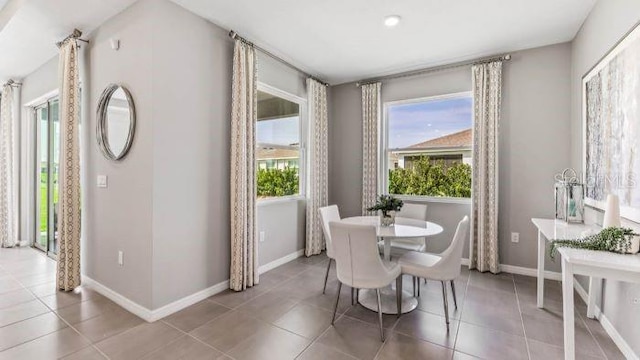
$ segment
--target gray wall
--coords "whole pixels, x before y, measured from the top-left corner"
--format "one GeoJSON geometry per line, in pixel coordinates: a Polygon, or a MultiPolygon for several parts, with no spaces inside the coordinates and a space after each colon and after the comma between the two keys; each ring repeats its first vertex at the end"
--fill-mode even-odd
{"type": "MultiPolygon", "coordinates": [[[[87,73],[83,88],[87,97],[87,126],[84,130],[86,185],[84,203],[83,273],[124,296],[150,309],[155,309],[228,279],[229,259],[229,133],[231,78],[233,44],[226,31],[166,0],[141,0],[108,21],[90,35],[90,44],[85,46],[87,73]],[[94,138],[96,104],[103,89],[111,82],[121,83],[130,89],[134,98],[137,114],[136,136],[129,155],[121,162],[108,161],[100,153],[94,138]],[[108,175],[109,188],[104,189],[95,187],[96,175],[108,175]],[[120,51],[111,50],[109,41],[112,37],[120,40],[120,51]],[[124,266],[117,266],[118,250],[124,251],[124,266]]],[[[292,200],[278,203],[260,204],[258,208],[258,230],[266,232],[266,241],[260,244],[259,262],[263,265],[304,248],[305,200],[292,200]]],[[[300,97],[306,97],[304,77],[270,59],[259,56],[259,80],[300,97]]],[[[57,88],[57,56],[24,80],[23,104],[57,88]]]]}
{"type": "MultiPolygon", "coordinates": [[[[532,268],[536,266],[536,244],[537,234],[530,220],[533,217],[553,217],[553,188],[554,174],[569,165],[569,147],[570,129],[568,125],[570,97],[570,45],[566,43],[513,53],[511,61],[504,65],[503,112],[500,130],[500,176],[499,180],[500,208],[499,227],[501,263],[532,268]],[[511,231],[520,232],[520,242],[516,244],[510,242],[511,231]]],[[[353,83],[332,87],[330,125],[330,201],[339,205],[342,217],[361,214],[361,193],[362,159],[360,91],[353,83]]],[[[417,77],[384,81],[382,88],[383,101],[389,101],[437,95],[471,90],[471,68],[465,67],[417,77]]],[[[430,202],[428,214],[429,218],[443,225],[446,230],[440,236],[430,239],[429,250],[439,251],[445,248],[452,238],[457,222],[470,211],[470,204],[434,203],[430,202]]],[[[551,262],[550,268],[558,268],[551,262]]],[[[464,256],[468,256],[467,248],[464,256]]]]}
{"type": "MultiPolygon", "coordinates": [[[[582,171],[582,144],[581,81],[583,76],[640,20],[640,2],[633,0],[600,0],[593,9],[572,43],[572,97],[571,116],[572,140],[571,152],[573,168],[582,171]]],[[[640,354],[640,325],[640,305],[633,305],[633,299],[640,297],[640,286],[614,281],[605,281],[601,302],[604,313],[636,354],[640,354]]],[[[588,208],[586,216],[602,224],[602,213],[588,208]]],[[[640,224],[627,221],[622,224],[640,230],[640,224]]],[[[586,279],[580,279],[581,284],[586,288],[586,279]]]]}

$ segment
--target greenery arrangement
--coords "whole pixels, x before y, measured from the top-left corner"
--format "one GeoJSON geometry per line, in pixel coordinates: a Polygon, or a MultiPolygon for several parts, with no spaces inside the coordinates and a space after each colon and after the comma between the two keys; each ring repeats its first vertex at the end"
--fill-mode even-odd
{"type": "Polygon", "coordinates": [[[299,184],[298,169],[294,168],[277,169],[258,169],[257,174],[257,195],[259,198],[294,195],[298,194],[299,188],[299,184]]]}
{"type": "Polygon", "coordinates": [[[550,257],[553,259],[557,253],[558,247],[567,247],[592,250],[615,252],[627,252],[631,247],[631,241],[633,236],[639,236],[629,228],[615,227],[608,227],[596,234],[588,236],[583,239],[561,240],[555,240],[551,241],[551,245],[549,251],[550,257]]]}
{"type": "Polygon", "coordinates": [[[396,198],[391,195],[380,195],[375,205],[366,209],[369,211],[381,211],[384,217],[388,217],[390,211],[399,211],[402,207],[404,205],[402,200],[396,198]]]}
{"type": "Polygon", "coordinates": [[[446,197],[458,197],[467,198],[471,197],[471,189],[472,175],[471,166],[467,164],[457,162],[448,166],[442,160],[434,162],[430,161],[428,157],[423,157],[413,162],[412,167],[407,169],[400,168],[389,171],[389,194],[397,194],[416,195],[446,197]]]}

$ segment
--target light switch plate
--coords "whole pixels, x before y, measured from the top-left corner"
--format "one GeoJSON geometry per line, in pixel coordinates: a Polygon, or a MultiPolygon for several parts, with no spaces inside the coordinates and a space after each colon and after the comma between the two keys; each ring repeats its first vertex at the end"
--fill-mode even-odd
{"type": "Polygon", "coordinates": [[[97,187],[102,188],[107,188],[108,184],[107,176],[105,175],[98,175],[97,178],[97,187]]]}

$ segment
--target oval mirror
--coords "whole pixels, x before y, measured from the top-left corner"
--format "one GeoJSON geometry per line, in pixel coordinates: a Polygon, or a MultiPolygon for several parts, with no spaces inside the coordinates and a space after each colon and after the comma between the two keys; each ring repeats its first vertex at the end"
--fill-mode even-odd
{"type": "Polygon", "coordinates": [[[131,146],[134,136],[136,119],[134,103],[130,93],[125,87],[115,84],[111,84],[103,91],[98,105],[97,116],[97,124],[96,133],[99,146],[106,158],[113,160],[120,160],[127,154],[131,146]]]}

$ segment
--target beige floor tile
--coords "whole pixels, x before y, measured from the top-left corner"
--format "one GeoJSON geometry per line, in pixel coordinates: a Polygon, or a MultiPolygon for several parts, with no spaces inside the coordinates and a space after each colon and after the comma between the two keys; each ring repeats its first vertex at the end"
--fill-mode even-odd
{"type": "Polygon", "coordinates": [[[24,320],[46,313],[50,311],[43,303],[36,299],[31,301],[19,304],[9,307],[0,310],[0,327],[1,327],[24,320]]]}
{"type": "Polygon", "coordinates": [[[96,344],[96,347],[111,359],[115,360],[122,359],[137,359],[172,341],[183,334],[174,328],[161,322],[145,323],[135,327],[127,331],[111,337],[96,344]]]}
{"type": "Polygon", "coordinates": [[[455,349],[461,352],[486,359],[499,360],[503,359],[507,360],[528,359],[525,338],[494,330],[464,323],[460,323],[455,349]]]}
{"type": "Polygon", "coordinates": [[[183,331],[188,332],[216,318],[231,310],[230,309],[212,301],[204,300],[165,318],[162,320],[183,331]]]}
{"type": "Polygon", "coordinates": [[[330,312],[308,304],[299,303],[292,309],[274,322],[275,325],[284,329],[305,337],[309,339],[313,339],[318,336],[330,326],[331,322],[332,313],[330,312]]]}
{"type": "Polygon", "coordinates": [[[13,291],[1,294],[0,295],[0,309],[2,309],[23,303],[28,302],[35,299],[31,292],[26,289],[18,289],[13,291]]]}
{"type": "MultiPolygon", "coordinates": [[[[327,284],[326,294],[322,294],[321,290],[313,295],[305,298],[302,302],[322,308],[333,313],[337,294],[338,282],[335,280],[327,284]]],[[[341,314],[351,308],[351,289],[347,286],[342,286],[339,304],[338,305],[338,313],[341,314]]]]}
{"type": "Polygon", "coordinates": [[[79,288],[75,290],[67,292],[61,291],[57,291],[55,294],[43,297],[40,298],[43,303],[53,310],[57,310],[89,299],[104,298],[103,296],[90,289],[86,288],[79,288]]]}
{"type": "MultiPolygon", "coordinates": [[[[439,315],[444,316],[444,306],[441,288],[440,285],[436,291],[421,291],[420,297],[418,299],[418,309],[439,315]]],[[[453,319],[459,319],[462,313],[463,304],[465,299],[465,291],[458,291],[458,289],[463,289],[465,286],[459,286],[455,289],[457,290],[456,295],[458,303],[458,309],[455,308],[452,294],[449,285],[448,291],[449,316],[453,319]]],[[[406,289],[411,290],[411,287],[406,289]]]]}
{"type": "Polygon", "coordinates": [[[394,331],[449,348],[454,348],[459,322],[450,318],[450,328],[448,333],[446,327],[446,321],[444,317],[417,310],[407,314],[403,314],[394,329],[394,331]]]}
{"type": "Polygon", "coordinates": [[[88,341],[71,328],[65,328],[12,348],[6,351],[0,353],[0,360],[7,360],[58,359],[81,349],[89,345],[88,341]]]}
{"type": "Polygon", "coordinates": [[[146,355],[143,359],[148,360],[173,360],[177,359],[202,360],[214,360],[221,359],[224,355],[223,353],[210,347],[187,335],[184,335],[179,338],[158,349],[157,350],[146,355]]]}
{"type": "Polygon", "coordinates": [[[312,269],[312,265],[302,263],[294,261],[287,263],[269,271],[273,273],[290,277],[294,277],[308,270],[312,269]]]}
{"type": "Polygon", "coordinates": [[[90,346],[71,354],[61,359],[63,360],[103,360],[108,359],[92,346],[90,346]]]}
{"type": "Polygon", "coordinates": [[[585,317],[583,320],[588,329],[589,329],[594,337],[606,356],[610,360],[620,360],[625,359],[625,357],[617,346],[609,336],[604,329],[598,320],[593,319],[589,319],[585,317]]]}
{"type": "Polygon", "coordinates": [[[119,309],[118,305],[105,298],[97,298],[96,300],[92,299],[85,301],[79,302],[57,310],[56,313],[63,319],[70,324],[76,324],[100,315],[110,310],[119,309]]]}
{"type": "Polygon", "coordinates": [[[431,343],[400,334],[395,333],[387,340],[376,359],[382,360],[403,359],[451,359],[453,352],[453,350],[431,343]]]}
{"type": "Polygon", "coordinates": [[[9,348],[32,340],[56,331],[66,327],[66,324],[54,314],[50,312],[17,323],[0,328],[0,351],[5,350],[9,348]]]}
{"type": "Polygon", "coordinates": [[[336,321],[335,326],[330,327],[318,340],[318,342],[329,347],[334,348],[342,352],[361,359],[373,359],[383,343],[380,338],[380,329],[375,326],[367,324],[363,322],[346,317],[342,317],[336,321]]]}
{"type": "Polygon", "coordinates": [[[107,311],[97,316],[73,325],[82,334],[88,338],[93,342],[97,342],[128,330],[143,323],[144,321],[136,316],[123,309],[119,308],[107,311]]]}
{"type": "Polygon", "coordinates": [[[30,291],[36,296],[40,298],[56,294],[57,292],[56,286],[55,282],[52,282],[43,284],[35,286],[29,287],[28,288],[29,292],[30,291]]]}
{"type": "Polygon", "coordinates": [[[11,276],[3,276],[5,277],[0,277],[0,294],[3,294],[17,290],[22,289],[23,287],[20,283],[11,276]]]}
{"type": "Polygon", "coordinates": [[[35,286],[55,281],[55,272],[51,272],[53,273],[48,273],[36,274],[21,276],[16,276],[16,279],[25,287],[35,286]]]}
{"type": "Polygon", "coordinates": [[[455,351],[453,356],[453,360],[476,360],[481,358],[466,354],[461,352],[455,351]]]}
{"type": "MultiPolygon", "coordinates": [[[[379,319],[377,311],[373,311],[360,305],[361,304],[356,304],[348,309],[348,310],[343,314],[352,318],[360,320],[375,326],[379,326],[379,319]]],[[[398,320],[397,315],[383,314],[383,327],[387,329],[391,328],[395,325],[398,320]]]]}
{"type": "Polygon", "coordinates": [[[229,289],[226,290],[209,298],[211,300],[224,306],[232,309],[237,307],[243,304],[268,291],[271,288],[265,287],[264,289],[261,285],[257,285],[244,291],[239,291],[239,292],[229,289]]]}
{"type": "MultiPolygon", "coordinates": [[[[563,327],[563,321],[560,319],[550,321],[550,320],[543,319],[526,314],[522,314],[527,338],[563,348],[563,336],[564,332],[563,327]]],[[[591,334],[583,323],[581,319],[576,318],[575,325],[575,330],[576,354],[592,356],[602,356],[602,351],[591,334]]]]}
{"type": "MultiPolygon", "coordinates": [[[[529,351],[531,356],[530,357],[531,360],[564,360],[564,349],[561,347],[555,346],[537,341],[536,340],[528,339],[529,351]]],[[[603,359],[603,357],[587,356],[589,355],[580,354],[578,358],[582,360],[590,360],[603,359]]]]}
{"type": "Polygon", "coordinates": [[[513,278],[511,274],[507,273],[502,273],[495,275],[488,273],[480,273],[476,271],[471,271],[469,278],[469,285],[489,290],[494,290],[511,293],[515,293],[515,288],[513,278]]]}
{"type": "Polygon", "coordinates": [[[300,360],[353,360],[358,359],[346,354],[342,353],[337,350],[324,345],[319,343],[314,343],[305,350],[297,359],[300,360]]]}
{"type": "Polygon", "coordinates": [[[239,360],[277,360],[294,359],[310,344],[310,340],[274,326],[270,326],[250,338],[240,343],[228,352],[229,357],[239,360]]]}
{"type": "Polygon", "coordinates": [[[298,302],[279,296],[277,291],[271,291],[259,296],[252,300],[237,308],[237,311],[244,313],[270,323],[276,320],[293,308],[298,302]]]}
{"type": "Polygon", "coordinates": [[[193,336],[206,343],[224,352],[228,351],[243,341],[270,326],[268,324],[260,320],[241,313],[237,311],[231,311],[217,318],[190,332],[193,336]]]}

